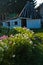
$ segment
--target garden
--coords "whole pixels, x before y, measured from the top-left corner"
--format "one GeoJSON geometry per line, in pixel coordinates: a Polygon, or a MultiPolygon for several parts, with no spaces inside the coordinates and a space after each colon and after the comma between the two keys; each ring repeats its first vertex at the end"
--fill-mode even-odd
{"type": "Polygon", "coordinates": [[[28,29],[24,27],[25,28],[16,28],[12,29],[6,28],[1,27],[0,30],[0,65],[43,65],[43,30],[42,30],[38,32],[38,30],[34,30],[34,33],[33,30],[28,29]],[[36,33],[36,31],[37,31],[37,32],[36,33]]]}

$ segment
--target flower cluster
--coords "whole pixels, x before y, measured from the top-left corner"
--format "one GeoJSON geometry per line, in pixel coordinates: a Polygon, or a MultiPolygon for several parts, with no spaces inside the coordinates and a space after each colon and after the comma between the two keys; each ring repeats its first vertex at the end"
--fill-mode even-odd
{"type": "Polygon", "coordinates": [[[0,40],[7,39],[9,37],[5,35],[4,35],[0,37],[0,40]]]}
{"type": "MultiPolygon", "coordinates": [[[[42,44],[39,43],[41,42],[40,38],[37,37],[36,35],[34,35],[34,32],[29,29],[28,29],[24,27],[24,28],[16,28],[12,30],[9,30],[9,32],[8,32],[8,36],[6,36],[7,34],[4,35],[1,31],[2,35],[0,34],[1,37],[0,38],[0,65],[34,65],[34,61],[36,65],[40,64],[40,65],[43,65],[43,64],[41,64],[43,60],[42,58],[43,58],[43,41],[42,44]],[[39,63],[37,61],[40,61],[39,63]],[[30,61],[29,63],[28,61],[30,61]],[[32,59],[33,59],[33,62],[32,59]],[[33,63],[33,64],[30,64],[33,63]],[[37,58],[39,58],[37,59],[37,58]],[[3,35],[3,36],[2,35],[3,35]],[[35,58],[34,58],[35,57],[35,58]],[[40,62],[41,62],[41,63],[40,62]],[[27,63],[28,63],[28,64],[27,63]]],[[[42,39],[43,40],[43,39],[42,39]]]]}

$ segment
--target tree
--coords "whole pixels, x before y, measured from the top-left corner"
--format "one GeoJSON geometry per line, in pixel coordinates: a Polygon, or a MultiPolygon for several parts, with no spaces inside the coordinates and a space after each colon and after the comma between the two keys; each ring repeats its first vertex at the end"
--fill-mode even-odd
{"type": "Polygon", "coordinates": [[[36,0],[8,0],[7,3],[6,5],[5,3],[5,7],[4,5],[3,9],[7,9],[8,12],[10,8],[10,12],[11,10],[15,12],[20,13],[23,8],[25,5],[27,1],[32,2],[34,7],[35,7],[36,3],[36,0]]]}
{"type": "MultiPolygon", "coordinates": [[[[32,2],[34,8],[36,5],[36,0],[7,0],[5,5],[5,0],[4,0],[4,4],[2,8],[0,9],[2,13],[6,13],[6,16],[8,12],[8,14],[11,13],[20,13],[23,8],[25,5],[27,1],[32,2]]],[[[3,3],[3,0],[2,1],[3,3]]]]}
{"type": "Polygon", "coordinates": [[[32,3],[35,8],[36,4],[36,0],[17,0],[16,3],[16,5],[15,5],[18,10],[19,13],[23,8],[25,5],[27,1],[32,2],[32,3]]]}

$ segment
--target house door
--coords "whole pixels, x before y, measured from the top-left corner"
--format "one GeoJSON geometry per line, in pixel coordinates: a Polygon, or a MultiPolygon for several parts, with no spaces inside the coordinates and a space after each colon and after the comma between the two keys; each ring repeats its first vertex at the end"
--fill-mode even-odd
{"type": "Polygon", "coordinates": [[[21,21],[21,25],[22,27],[26,27],[27,26],[26,23],[26,19],[22,19],[21,21]]]}

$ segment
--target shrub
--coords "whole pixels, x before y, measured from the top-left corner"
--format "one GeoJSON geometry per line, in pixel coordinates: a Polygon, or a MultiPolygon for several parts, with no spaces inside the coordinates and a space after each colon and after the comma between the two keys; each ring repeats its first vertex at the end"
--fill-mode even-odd
{"type": "Polygon", "coordinates": [[[1,36],[6,35],[10,36],[11,34],[15,35],[13,34],[19,34],[17,33],[25,34],[26,33],[30,36],[28,37],[32,37],[34,33],[34,32],[29,29],[25,28],[16,28],[12,29],[1,27],[0,30],[0,35],[3,35],[1,36]]]}
{"type": "Polygon", "coordinates": [[[42,44],[37,36],[34,36],[34,33],[32,31],[25,28],[14,28],[16,29],[12,29],[14,30],[9,32],[12,32],[10,33],[11,35],[8,36],[10,37],[0,40],[0,65],[43,65],[43,42],[42,44]],[[16,30],[15,32],[13,31],[16,30]],[[14,34],[12,34],[12,33],[13,33],[14,34]]]}

